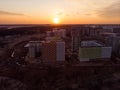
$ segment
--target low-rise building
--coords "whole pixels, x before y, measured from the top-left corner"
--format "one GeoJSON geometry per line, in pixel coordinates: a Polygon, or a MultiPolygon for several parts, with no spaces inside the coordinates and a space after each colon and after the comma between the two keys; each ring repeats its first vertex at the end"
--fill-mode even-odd
{"type": "Polygon", "coordinates": [[[79,55],[79,60],[82,61],[89,61],[95,59],[103,59],[110,58],[111,57],[112,47],[108,47],[99,43],[96,41],[82,41],[81,43],[81,47],[79,47],[79,53],[78,57],[79,55]]]}

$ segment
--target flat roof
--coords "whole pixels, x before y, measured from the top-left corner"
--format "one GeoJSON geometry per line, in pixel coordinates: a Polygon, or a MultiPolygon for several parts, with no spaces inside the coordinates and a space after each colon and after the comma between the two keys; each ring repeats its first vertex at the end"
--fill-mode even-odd
{"type": "Polygon", "coordinates": [[[82,47],[101,47],[105,45],[101,44],[94,40],[90,40],[92,41],[82,41],[81,44],[82,47]]]}

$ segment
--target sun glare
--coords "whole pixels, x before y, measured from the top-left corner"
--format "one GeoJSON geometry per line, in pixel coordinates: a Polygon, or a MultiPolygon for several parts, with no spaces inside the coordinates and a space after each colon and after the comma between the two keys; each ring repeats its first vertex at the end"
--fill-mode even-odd
{"type": "Polygon", "coordinates": [[[57,18],[54,18],[53,22],[56,24],[59,24],[59,20],[60,22],[59,18],[55,17],[57,18]]]}

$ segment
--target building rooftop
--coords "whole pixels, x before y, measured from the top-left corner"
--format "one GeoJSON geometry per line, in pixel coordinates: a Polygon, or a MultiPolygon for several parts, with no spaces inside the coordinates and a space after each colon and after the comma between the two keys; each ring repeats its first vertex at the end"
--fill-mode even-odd
{"type": "Polygon", "coordinates": [[[96,41],[82,41],[81,44],[82,47],[100,47],[105,46],[101,44],[96,41]]]}
{"type": "Polygon", "coordinates": [[[23,47],[30,47],[30,44],[34,44],[35,42],[35,44],[44,42],[42,41],[29,41],[29,43],[28,43],[23,47]]]}

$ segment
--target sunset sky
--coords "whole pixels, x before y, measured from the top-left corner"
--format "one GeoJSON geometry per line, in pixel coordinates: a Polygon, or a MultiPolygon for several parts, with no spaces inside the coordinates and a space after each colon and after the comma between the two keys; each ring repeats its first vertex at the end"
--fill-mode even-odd
{"type": "Polygon", "coordinates": [[[62,24],[120,24],[120,0],[0,0],[0,24],[53,24],[55,19],[59,20],[59,23],[62,24]]]}

